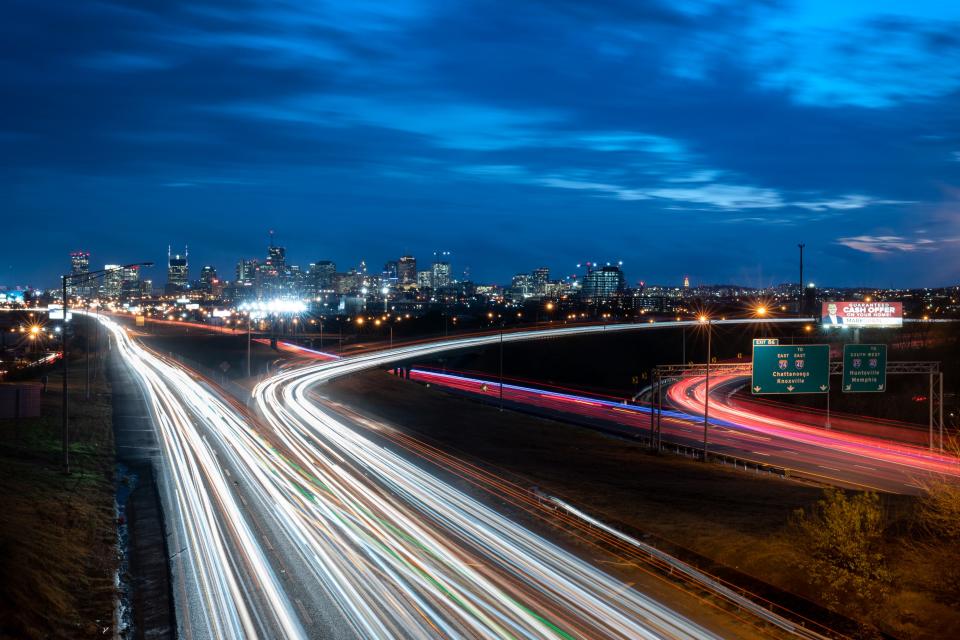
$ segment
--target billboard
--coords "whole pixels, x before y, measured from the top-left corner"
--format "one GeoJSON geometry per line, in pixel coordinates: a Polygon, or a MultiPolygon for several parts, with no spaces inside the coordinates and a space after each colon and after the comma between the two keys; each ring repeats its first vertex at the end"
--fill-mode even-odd
{"type": "MultiPolygon", "coordinates": [[[[51,320],[63,320],[64,316],[63,305],[48,305],[48,318],[51,320]]],[[[66,320],[68,321],[72,320],[73,312],[68,311],[66,315],[67,316],[66,320]]]]}
{"type": "Polygon", "coordinates": [[[841,327],[846,326],[854,328],[869,327],[902,327],[902,303],[895,302],[837,301],[835,302],[822,302],[822,326],[827,327],[841,327]]]}

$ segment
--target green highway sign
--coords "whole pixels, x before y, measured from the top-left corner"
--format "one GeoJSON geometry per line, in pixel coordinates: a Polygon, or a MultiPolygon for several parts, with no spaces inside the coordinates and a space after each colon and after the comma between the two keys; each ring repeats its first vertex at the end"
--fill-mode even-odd
{"type": "Polygon", "coordinates": [[[779,345],[779,338],[753,338],[753,346],[772,345],[779,345]]]}
{"type": "Polygon", "coordinates": [[[843,352],[843,371],[842,392],[883,392],[886,388],[886,376],[887,346],[874,344],[845,344],[843,352]]]}
{"type": "Polygon", "coordinates": [[[751,390],[756,395],[770,394],[828,393],[829,389],[829,345],[754,345],[751,390]]]}

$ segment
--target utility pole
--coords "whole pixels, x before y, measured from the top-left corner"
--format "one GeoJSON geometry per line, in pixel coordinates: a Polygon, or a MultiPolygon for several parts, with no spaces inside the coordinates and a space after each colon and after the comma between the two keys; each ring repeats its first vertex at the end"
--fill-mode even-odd
{"type": "Polygon", "coordinates": [[[798,243],[799,253],[799,289],[798,314],[802,315],[804,311],[804,289],[803,266],[803,251],[805,247],[805,243],[798,243]]]}

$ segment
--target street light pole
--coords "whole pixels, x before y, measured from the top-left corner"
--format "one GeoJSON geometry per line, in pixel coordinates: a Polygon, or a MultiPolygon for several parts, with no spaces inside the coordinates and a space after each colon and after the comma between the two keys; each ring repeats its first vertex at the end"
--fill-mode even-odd
{"type": "Polygon", "coordinates": [[[62,302],[63,320],[61,334],[62,366],[62,400],[61,423],[62,456],[63,474],[70,474],[69,457],[68,414],[68,397],[67,334],[67,319],[68,307],[67,284],[69,277],[65,274],[62,278],[62,302]]]}
{"type": "Polygon", "coordinates": [[[798,243],[799,253],[799,277],[800,279],[799,286],[798,315],[802,315],[804,311],[804,290],[803,267],[803,252],[805,247],[805,243],[798,243]]]}
{"type": "Polygon", "coordinates": [[[503,335],[504,323],[501,321],[499,347],[499,410],[503,412],[503,335]]]}
{"type": "Polygon", "coordinates": [[[712,328],[711,319],[707,317],[707,330],[708,336],[707,343],[707,356],[705,386],[704,419],[704,436],[703,459],[706,463],[708,452],[708,435],[709,413],[710,372],[710,368],[712,353],[712,346],[711,342],[712,334],[712,328]]]}
{"type": "Polygon", "coordinates": [[[85,337],[85,373],[86,377],[85,386],[85,399],[90,400],[90,336],[88,331],[85,337]]]}
{"type": "MultiPolygon", "coordinates": [[[[98,270],[81,274],[65,274],[61,276],[62,311],[63,311],[61,336],[62,364],[63,377],[62,382],[61,440],[62,454],[62,464],[64,474],[70,474],[69,455],[69,442],[68,419],[69,415],[68,394],[68,352],[67,320],[69,311],[68,288],[68,282],[75,284],[89,282],[94,279],[108,273],[133,267],[152,266],[153,262],[144,262],[124,265],[116,268],[98,270]]],[[[89,344],[86,352],[89,358],[89,344]]],[[[89,385],[86,393],[89,398],[89,385]]]]}
{"type": "Polygon", "coordinates": [[[251,370],[251,314],[248,310],[247,315],[248,315],[247,356],[247,376],[248,378],[252,375],[251,370]]]}

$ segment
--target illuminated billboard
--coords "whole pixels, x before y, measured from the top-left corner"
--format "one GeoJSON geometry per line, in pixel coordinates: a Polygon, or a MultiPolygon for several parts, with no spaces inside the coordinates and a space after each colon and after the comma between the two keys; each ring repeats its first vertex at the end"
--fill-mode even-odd
{"type": "Polygon", "coordinates": [[[902,303],[894,302],[835,301],[837,302],[823,302],[822,307],[822,326],[827,327],[850,327],[854,328],[869,327],[902,327],[902,303]]]}

